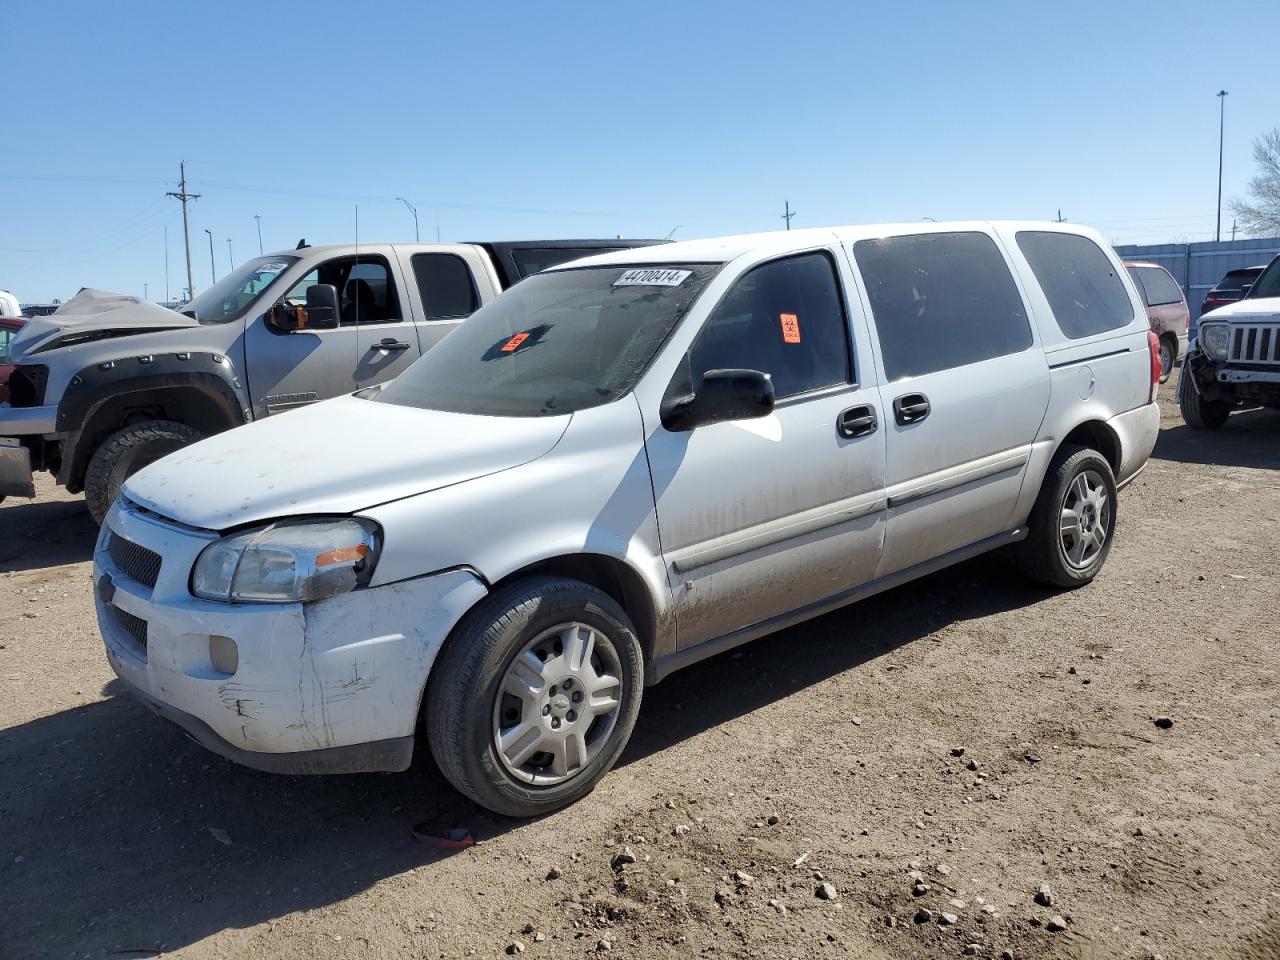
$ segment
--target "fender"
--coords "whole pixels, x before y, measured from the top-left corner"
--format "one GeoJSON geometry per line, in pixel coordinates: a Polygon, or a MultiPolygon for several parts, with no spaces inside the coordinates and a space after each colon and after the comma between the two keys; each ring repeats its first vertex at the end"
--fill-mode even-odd
{"type": "Polygon", "coordinates": [[[218,411],[218,425],[211,432],[240,425],[253,419],[247,390],[228,358],[222,354],[206,352],[177,352],[148,354],[105,361],[81,369],[70,381],[59,402],[56,421],[57,431],[66,435],[65,449],[70,453],[63,456],[57,479],[75,493],[90,455],[95,432],[88,429],[105,405],[133,394],[179,389],[196,392],[218,411]]]}
{"type": "Polygon", "coordinates": [[[1181,376],[1185,378],[1189,377],[1192,387],[1207,400],[1213,401],[1218,400],[1233,401],[1237,398],[1234,392],[1221,386],[1216,379],[1215,366],[1198,347],[1189,350],[1183,360],[1183,372],[1181,376]]]}

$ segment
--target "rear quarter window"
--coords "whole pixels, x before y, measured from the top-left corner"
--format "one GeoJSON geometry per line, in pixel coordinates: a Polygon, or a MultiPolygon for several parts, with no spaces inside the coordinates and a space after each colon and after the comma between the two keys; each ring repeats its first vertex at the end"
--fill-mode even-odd
{"type": "Polygon", "coordinates": [[[1133,304],[1113,263],[1095,242],[1084,236],[1047,231],[1020,231],[1016,236],[1018,245],[1048,301],[1060,330],[1068,339],[1080,339],[1127,327],[1134,319],[1133,304]]]}
{"type": "Polygon", "coordinates": [[[1157,306],[1181,303],[1183,298],[1180,288],[1174,279],[1164,269],[1157,267],[1140,267],[1136,270],[1141,275],[1142,283],[1146,293],[1146,301],[1149,306],[1157,306]]]}

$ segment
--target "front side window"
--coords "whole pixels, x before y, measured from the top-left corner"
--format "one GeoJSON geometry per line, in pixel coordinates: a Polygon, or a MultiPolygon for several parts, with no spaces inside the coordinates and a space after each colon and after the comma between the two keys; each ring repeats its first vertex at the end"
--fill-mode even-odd
{"type": "Polygon", "coordinates": [[[978,232],[956,232],[893,237],[855,242],[854,255],[868,294],[888,379],[894,381],[970,364],[1027,350],[1033,343],[1028,315],[1005,260],[989,235],[978,232]]]}
{"type": "Polygon", "coordinates": [[[306,289],[315,284],[332,284],[339,293],[341,325],[376,323],[398,321],[402,318],[394,284],[386,261],[380,257],[348,257],[329,261],[308,272],[289,289],[283,299],[295,305],[306,304],[306,289]]]}
{"type": "Polygon", "coordinates": [[[467,317],[479,307],[479,297],[470,269],[464,260],[455,254],[425,253],[412,255],[411,262],[426,320],[467,317]]]}
{"type": "Polygon", "coordinates": [[[740,278],[712,312],[690,352],[690,364],[695,390],[705,372],[717,369],[750,369],[770,374],[778,400],[824,387],[847,383],[851,379],[846,317],[831,258],[824,253],[812,253],[766,263],[753,269],[740,278]]]}
{"type": "Polygon", "coordinates": [[[1183,299],[1180,288],[1167,271],[1158,267],[1137,267],[1137,271],[1141,277],[1141,288],[1145,290],[1146,296],[1146,302],[1148,306],[1157,306],[1181,303],[1183,299]]]}
{"type": "Polygon", "coordinates": [[[376,401],[435,410],[491,416],[550,416],[570,413],[616,400],[631,390],[669,335],[719,268],[720,264],[659,264],[640,267],[603,267],[549,271],[529,277],[483,306],[375,396],[376,401]]]}
{"type": "Polygon", "coordinates": [[[1248,298],[1280,297],[1280,257],[1277,257],[1259,277],[1247,294],[1248,298]]]}
{"type": "Polygon", "coordinates": [[[1112,262],[1092,240],[1081,235],[1044,231],[1022,231],[1017,234],[1017,242],[1044,293],[1058,325],[1064,335],[1070,339],[1079,339],[1126,327],[1134,318],[1132,302],[1112,262]]]}
{"type": "Polygon", "coordinates": [[[267,256],[247,261],[197,296],[182,308],[181,312],[198,320],[200,324],[211,325],[225,323],[239,318],[267,287],[283,272],[299,260],[292,256],[267,256]]]}

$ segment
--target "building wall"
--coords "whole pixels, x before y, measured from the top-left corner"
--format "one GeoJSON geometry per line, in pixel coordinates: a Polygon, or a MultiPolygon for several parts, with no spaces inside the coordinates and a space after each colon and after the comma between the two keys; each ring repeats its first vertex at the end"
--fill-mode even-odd
{"type": "Polygon", "coordinates": [[[1114,247],[1123,260],[1138,260],[1157,263],[1169,270],[1181,286],[1190,308],[1192,324],[1198,321],[1202,299],[1229,270],[1245,267],[1264,266],[1280,252],[1280,237],[1217,242],[1211,241],[1186,244],[1124,245],[1114,247]]]}

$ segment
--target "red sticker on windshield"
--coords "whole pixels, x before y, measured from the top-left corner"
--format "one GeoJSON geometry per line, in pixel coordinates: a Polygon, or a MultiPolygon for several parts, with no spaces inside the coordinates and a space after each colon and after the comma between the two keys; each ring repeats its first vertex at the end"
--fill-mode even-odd
{"type": "Polygon", "coordinates": [[[782,334],[784,342],[797,344],[801,342],[801,338],[797,315],[789,313],[784,313],[780,315],[782,334]]]}
{"type": "Polygon", "coordinates": [[[501,352],[513,352],[525,342],[529,338],[529,333],[525,332],[520,332],[511,337],[501,348],[501,352]]]}

